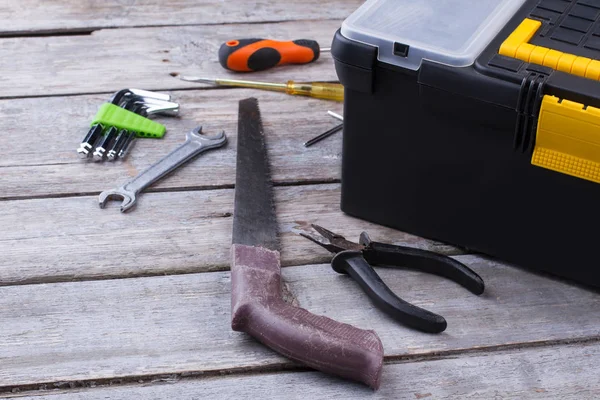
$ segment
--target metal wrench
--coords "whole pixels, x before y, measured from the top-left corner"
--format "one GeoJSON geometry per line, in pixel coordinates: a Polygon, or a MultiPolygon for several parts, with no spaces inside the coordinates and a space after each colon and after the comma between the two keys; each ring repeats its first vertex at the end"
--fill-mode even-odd
{"type": "Polygon", "coordinates": [[[201,153],[208,150],[220,147],[226,144],[227,140],[225,133],[223,132],[214,137],[209,137],[202,135],[202,127],[200,126],[187,133],[185,142],[163,158],[123,185],[115,189],[102,192],[99,197],[99,204],[100,208],[104,208],[108,200],[122,200],[120,211],[125,212],[132,208],[136,202],[136,197],[141,191],[201,153]]]}

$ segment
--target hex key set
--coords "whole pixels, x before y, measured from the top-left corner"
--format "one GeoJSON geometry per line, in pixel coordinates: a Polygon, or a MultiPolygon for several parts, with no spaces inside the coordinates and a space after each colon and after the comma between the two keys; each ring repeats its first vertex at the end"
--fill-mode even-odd
{"type": "Polygon", "coordinates": [[[124,89],[115,93],[108,102],[102,105],[91,124],[90,128],[77,150],[80,157],[86,159],[90,157],[95,161],[123,159],[127,154],[136,137],[145,137],[160,138],[164,136],[166,129],[163,125],[149,119],[150,115],[159,114],[169,116],[176,116],[179,111],[179,104],[171,101],[171,95],[138,89],[124,89]]]}

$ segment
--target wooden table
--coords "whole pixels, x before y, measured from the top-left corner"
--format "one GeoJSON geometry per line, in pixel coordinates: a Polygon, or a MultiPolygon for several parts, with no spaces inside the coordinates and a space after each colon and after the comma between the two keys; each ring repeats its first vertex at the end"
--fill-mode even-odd
{"type": "MultiPolygon", "coordinates": [[[[327,46],[342,20],[362,3],[358,0],[308,0],[304,1],[134,0],[4,0],[0,10],[0,209],[0,397],[56,399],[343,398],[589,398],[600,398],[600,298],[599,293],[421,238],[348,217],[339,211],[341,134],[306,149],[301,143],[337,124],[325,111],[342,111],[341,104],[244,89],[212,89],[174,78],[179,74],[229,76],[215,60],[219,43],[236,37],[313,38],[327,46]],[[238,100],[251,96],[259,97],[273,169],[282,242],[285,285],[292,301],[316,313],[379,332],[386,354],[381,390],[377,391],[309,370],[280,356],[243,334],[230,331],[229,249],[231,237],[238,100]],[[479,298],[448,280],[408,271],[380,271],[387,283],[406,300],[446,316],[450,327],[442,335],[423,334],[399,325],[375,308],[353,281],[330,270],[329,253],[295,234],[293,229],[305,221],[318,223],[353,238],[366,229],[377,240],[429,249],[456,256],[486,279],[487,292],[479,298]],[[182,105],[180,118],[158,118],[169,130],[164,140],[139,139],[126,161],[97,163],[80,161],[75,151],[99,105],[114,91],[128,87],[167,91],[182,105]],[[231,140],[227,148],[202,155],[141,196],[136,210],[123,216],[115,206],[101,211],[96,195],[132,177],[183,141],[185,132],[200,123],[207,133],[225,130],[231,140]]],[[[252,75],[253,80],[336,80],[331,55],[325,55],[316,64],[277,69],[252,75]]]]}

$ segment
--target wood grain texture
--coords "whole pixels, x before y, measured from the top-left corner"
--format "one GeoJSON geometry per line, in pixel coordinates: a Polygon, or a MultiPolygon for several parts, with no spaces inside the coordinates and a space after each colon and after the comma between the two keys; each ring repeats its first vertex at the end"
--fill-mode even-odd
{"type": "MultiPolygon", "coordinates": [[[[64,399],[243,398],[283,397],[288,398],[492,398],[600,398],[597,369],[600,358],[600,297],[593,291],[476,256],[457,256],[485,278],[487,291],[479,298],[450,281],[409,271],[380,270],[383,279],[404,299],[445,316],[450,327],[441,335],[423,334],[403,327],[376,309],[353,281],[332,271],[327,263],[331,255],[293,232],[307,222],[316,222],[355,239],[363,228],[376,240],[459,254],[461,250],[347,217],[339,211],[341,134],[306,150],[301,143],[337,124],[325,111],[341,111],[341,104],[251,90],[207,88],[175,78],[179,74],[231,77],[217,62],[218,45],[231,38],[259,36],[285,40],[306,37],[328,46],[341,21],[363,2],[359,0],[302,1],[132,0],[91,1],[57,0],[4,0],[0,6],[1,35],[0,52],[0,140],[0,397],[12,396],[11,388],[90,387],[97,381],[127,383],[118,387],[24,394],[33,398],[64,399]],[[374,394],[362,387],[314,372],[279,372],[299,367],[230,327],[230,283],[229,269],[238,100],[251,96],[259,97],[273,168],[283,252],[286,297],[311,311],[379,332],[387,355],[382,390],[374,394]],[[97,164],[80,161],[74,152],[96,110],[109,94],[125,87],[170,91],[183,107],[179,119],[160,118],[170,132],[163,141],[139,140],[126,162],[97,164]],[[201,123],[207,133],[225,130],[230,140],[229,147],[202,155],[141,196],[137,210],[124,216],[115,207],[100,211],[96,194],[125,182],[182,142],[186,131],[201,123]],[[134,385],[172,377],[175,386],[134,385]],[[60,32],[82,35],[16,37],[60,32]]],[[[267,81],[336,80],[331,54],[326,54],[315,64],[280,68],[244,77],[267,81]]]]}
{"type": "Polygon", "coordinates": [[[445,359],[422,362],[385,365],[380,388],[376,393],[361,385],[335,379],[316,372],[293,372],[243,376],[215,377],[203,379],[157,381],[149,384],[53,392],[43,391],[17,395],[15,397],[32,400],[154,400],[175,398],[182,399],[307,399],[338,399],[357,400],[366,398],[374,400],[393,399],[525,399],[592,399],[600,397],[600,382],[598,378],[597,364],[600,357],[600,344],[595,343],[579,346],[554,346],[546,348],[533,348],[463,356],[459,359],[445,359]]]}
{"type": "MultiPolygon", "coordinates": [[[[308,20],[343,19],[362,4],[363,0],[308,0],[300,2],[269,0],[252,1],[248,0],[237,0],[233,2],[226,2],[215,0],[171,0],[167,1],[155,0],[111,0],[105,1],[79,0],[4,0],[0,10],[0,19],[3,23],[0,29],[0,35],[14,35],[24,33],[32,33],[82,31],[88,31],[100,28],[179,25],[228,24],[246,22],[268,22],[298,20],[308,20]]],[[[289,40],[301,38],[292,36],[289,40]]]]}
{"type": "Polygon", "coordinates": [[[302,146],[305,141],[337,125],[338,121],[327,114],[327,110],[342,112],[342,104],[276,93],[244,89],[220,89],[172,92],[173,99],[181,103],[181,115],[177,118],[162,117],[155,119],[167,126],[167,133],[163,139],[138,139],[125,161],[96,163],[79,159],[76,151],[100,105],[108,99],[109,95],[3,100],[0,105],[0,199],[65,195],[81,193],[96,193],[116,187],[154,163],[184,141],[186,132],[201,124],[206,135],[225,130],[229,141],[227,147],[205,153],[151,188],[171,189],[232,187],[235,181],[235,165],[237,138],[238,100],[252,96],[258,97],[275,183],[326,182],[340,180],[341,132],[309,148],[302,146]]]}
{"type": "Polygon", "coordinates": [[[325,46],[329,46],[336,30],[340,27],[342,20],[323,21],[300,21],[258,24],[231,24],[225,25],[101,30],[86,36],[67,36],[8,38],[0,39],[0,71],[11,71],[0,76],[0,98],[92,93],[107,93],[130,87],[165,90],[169,89],[198,88],[200,84],[182,81],[170,74],[198,75],[212,77],[250,77],[254,80],[275,81],[285,81],[292,79],[299,81],[323,80],[328,81],[337,80],[331,54],[325,54],[313,64],[286,66],[256,73],[242,75],[224,70],[218,62],[218,49],[222,43],[236,37],[268,37],[274,39],[288,39],[308,36],[325,46]]]}
{"type": "MultiPolygon", "coordinates": [[[[109,203],[106,209],[98,209],[97,196],[9,201],[0,202],[0,226],[5,227],[0,232],[0,285],[34,282],[62,281],[76,279],[98,279],[115,277],[197,272],[228,269],[232,230],[233,190],[224,190],[142,194],[139,198],[137,208],[124,215],[117,210],[118,203],[109,203]]],[[[340,184],[276,188],[277,213],[281,231],[283,264],[290,265],[330,261],[331,256],[327,251],[294,233],[294,228],[307,221],[333,228],[356,241],[362,230],[368,230],[375,239],[429,249],[449,254],[457,253],[457,249],[352,218],[343,214],[339,209],[340,184]]]]}
{"type": "MultiPolygon", "coordinates": [[[[200,374],[205,372],[259,370],[266,368],[280,368],[291,363],[244,335],[230,330],[230,286],[228,272],[212,272],[203,274],[0,287],[0,338],[0,386],[5,390],[20,385],[116,378],[135,380],[159,374],[200,374]]],[[[488,287],[485,296],[477,297],[450,281],[413,271],[381,270],[382,278],[407,300],[445,316],[449,324],[447,331],[440,335],[423,334],[399,325],[375,308],[352,280],[332,272],[328,265],[319,265],[284,268],[284,278],[299,304],[313,312],[364,328],[374,328],[381,337],[387,358],[417,359],[453,355],[463,350],[553,341],[599,340],[600,297],[596,293],[474,256],[458,256],[460,260],[469,265],[484,278],[488,287]]],[[[405,381],[404,375],[386,374],[386,385],[398,385],[405,381]]]]}

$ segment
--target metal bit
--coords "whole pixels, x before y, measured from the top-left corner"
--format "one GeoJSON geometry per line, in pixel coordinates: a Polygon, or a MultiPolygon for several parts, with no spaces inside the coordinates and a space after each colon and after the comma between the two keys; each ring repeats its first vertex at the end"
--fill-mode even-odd
{"type": "Polygon", "coordinates": [[[121,148],[119,150],[117,156],[122,159],[126,156],[130,149],[134,140],[135,140],[137,134],[134,132],[129,132],[124,141],[121,148]]]}
{"type": "Polygon", "coordinates": [[[117,158],[118,154],[129,134],[128,130],[122,129],[118,133],[113,142],[107,154],[107,160],[113,161],[117,158]]]}
{"type": "MultiPolygon", "coordinates": [[[[113,145],[107,156],[109,160],[113,161],[117,158],[123,159],[131,148],[132,143],[135,139],[137,135],[135,132],[130,132],[124,129],[119,132],[118,137],[113,143],[113,145]]],[[[137,114],[143,115],[145,108],[145,103],[139,101],[134,97],[129,97],[121,102],[120,105],[124,108],[137,114]]]]}
{"type": "Polygon", "coordinates": [[[333,117],[341,121],[345,120],[344,119],[341,115],[336,113],[332,111],[328,111],[328,114],[333,117]]]}
{"type": "MultiPolygon", "coordinates": [[[[326,138],[343,129],[343,123],[342,123],[319,135],[315,137],[304,143],[304,147],[309,147],[322,140],[326,138]]],[[[343,117],[335,112],[329,111],[328,110],[328,114],[335,118],[340,120],[343,121],[343,117]]]]}
{"type": "Polygon", "coordinates": [[[343,124],[340,124],[323,133],[315,137],[304,143],[304,147],[309,147],[318,142],[343,129],[343,124]]]}
{"type": "MultiPolygon", "coordinates": [[[[146,117],[153,114],[163,114],[173,116],[177,115],[179,111],[179,104],[162,99],[144,97],[139,96],[148,92],[137,90],[137,92],[125,98],[120,102],[120,106],[139,115],[146,117]]],[[[113,149],[109,159],[114,161],[117,157],[123,159],[127,154],[131,148],[132,144],[138,134],[134,132],[126,132],[118,145],[118,148],[113,149]]]]}
{"type": "Polygon", "coordinates": [[[117,127],[110,127],[107,131],[98,141],[96,145],[95,150],[93,154],[94,161],[102,161],[107,149],[110,145],[118,131],[117,127]]]}
{"type": "Polygon", "coordinates": [[[81,158],[87,158],[89,155],[94,145],[98,139],[102,134],[104,128],[101,124],[97,124],[92,126],[84,138],[82,142],[77,150],[77,152],[81,158]]]}

